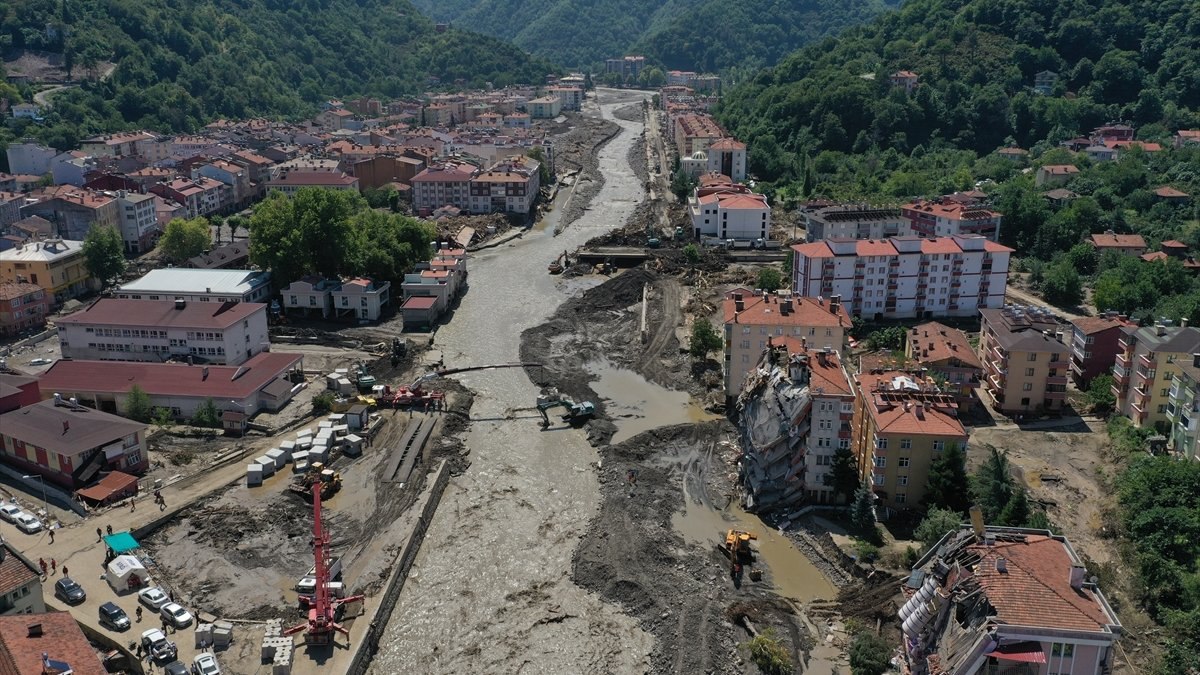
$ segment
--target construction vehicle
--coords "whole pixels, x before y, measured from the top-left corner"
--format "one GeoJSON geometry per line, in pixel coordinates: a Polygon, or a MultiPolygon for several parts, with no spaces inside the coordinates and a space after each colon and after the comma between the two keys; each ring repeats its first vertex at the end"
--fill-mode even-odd
{"type": "Polygon", "coordinates": [[[370,374],[365,364],[359,361],[355,366],[356,385],[360,393],[371,393],[376,383],[376,378],[370,374]]]}
{"type": "Polygon", "coordinates": [[[549,264],[548,269],[550,274],[561,274],[570,263],[568,252],[565,249],[554,261],[549,264]]]}
{"type": "Polygon", "coordinates": [[[757,539],[756,533],[731,529],[726,532],[724,543],[718,546],[730,559],[730,575],[736,583],[741,581],[743,566],[753,566],[754,560],[754,554],[749,542],[757,539]]]}
{"type": "Polygon", "coordinates": [[[375,407],[378,403],[375,397],[364,395],[359,395],[352,397],[339,397],[332,402],[330,408],[331,412],[336,413],[342,413],[346,412],[355,405],[365,405],[369,407],[375,407]]]}
{"type": "Polygon", "coordinates": [[[563,407],[568,411],[560,416],[563,421],[573,426],[584,422],[595,416],[595,407],[592,402],[586,401],[577,403],[565,397],[560,397],[555,392],[549,395],[539,396],[536,407],[542,418],[542,427],[547,429],[551,424],[548,411],[558,407],[563,407]]]}
{"type": "Polygon", "coordinates": [[[333,643],[335,633],[341,633],[349,637],[349,631],[338,622],[344,604],[363,600],[361,595],[343,598],[335,597],[330,588],[331,575],[327,562],[330,558],[329,548],[331,539],[323,527],[321,515],[322,486],[314,483],[311,488],[314,516],[313,536],[312,541],[314,561],[313,569],[315,580],[314,595],[309,607],[307,621],[285,630],[284,635],[292,635],[303,631],[306,644],[312,646],[327,646],[333,643]]]}
{"type": "Polygon", "coordinates": [[[328,468],[322,462],[313,462],[310,466],[308,471],[299,475],[289,486],[289,490],[307,499],[319,489],[320,496],[325,499],[330,498],[340,490],[342,483],[340,473],[328,468]]]}

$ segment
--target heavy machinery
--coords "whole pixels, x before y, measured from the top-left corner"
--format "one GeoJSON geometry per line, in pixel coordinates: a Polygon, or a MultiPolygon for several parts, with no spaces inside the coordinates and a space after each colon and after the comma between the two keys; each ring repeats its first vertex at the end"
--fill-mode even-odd
{"type": "Polygon", "coordinates": [[[561,416],[562,421],[572,425],[580,424],[595,416],[595,407],[592,402],[586,401],[577,403],[568,398],[559,396],[555,392],[549,395],[539,396],[536,407],[537,411],[541,414],[543,420],[541,424],[544,429],[551,425],[548,411],[561,406],[567,410],[561,416]]]}
{"type": "Polygon", "coordinates": [[[754,560],[754,553],[750,546],[750,541],[757,540],[756,533],[731,529],[726,532],[725,542],[718,547],[730,558],[730,575],[736,583],[741,581],[743,566],[753,566],[754,560]]]}
{"type": "Polygon", "coordinates": [[[314,514],[314,522],[312,544],[313,548],[315,585],[313,598],[306,622],[287,629],[284,635],[292,635],[303,631],[306,645],[325,646],[333,643],[335,633],[341,633],[349,637],[349,631],[338,623],[341,607],[347,603],[362,600],[362,595],[340,598],[334,597],[329,588],[331,577],[327,562],[330,558],[330,538],[322,526],[321,511],[322,490],[320,485],[313,484],[311,490],[314,514]]]}
{"type": "Polygon", "coordinates": [[[383,395],[379,397],[377,402],[380,406],[395,407],[426,404],[444,400],[445,396],[444,392],[426,391],[423,387],[423,383],[431,379],[470,371],[537,366],[541,364],[529,363],[511,363],[481,366],[475,366],[436,370],[421,376],[411,384],[406,386],[400,386],[395,389],[385,385],[383,395]]]}
{"type": "Polygon", "coordinates": [[[360,393],[368,394],[371,393],[376,383],[376,378],[370,374],[365,364],[359,361],[355,366],[356,385],[360,393]]]}
{"type": "Polygon", "coordinates": [[[340,473],[328,468],[322,462],[313,462],[305,473],[300,474],[287,488],[291,491],[307,499],[319,490],[320,496],[325,499],[329,499],[340,490],[342,483],[340,473]]]}
{"type": "Polygon", "coordinates": [[[554,261],[549,264],[548,268],[549,274],[561,274],[570,263],[568,252],[565,249],[554,261]]]}

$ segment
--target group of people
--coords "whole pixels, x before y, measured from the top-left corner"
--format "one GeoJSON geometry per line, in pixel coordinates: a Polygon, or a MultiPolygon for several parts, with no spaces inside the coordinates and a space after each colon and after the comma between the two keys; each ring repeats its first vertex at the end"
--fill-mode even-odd
{"type": "MultiPolygon", "coordinates": [[[[49,559],[49,563],[43,558],[39,558],[39,566],[41,570],[41,575],[45,577],[56,574],[58,568],[57,561],[53,558],[49,559]]],[[[68,569],[66,565],[61,566],[63,577],[68,576],[68,569]]]]}

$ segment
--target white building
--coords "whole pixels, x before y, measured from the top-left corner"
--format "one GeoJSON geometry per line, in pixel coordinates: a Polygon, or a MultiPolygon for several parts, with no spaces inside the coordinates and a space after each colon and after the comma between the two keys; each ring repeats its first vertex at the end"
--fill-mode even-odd
{"type": "Polygon", "coordinates": [[[26,139],[21,142],[10,144],[6,150],[10,173],[17,174],[41,176],[51,172],[51,161],[60,153],[56,150],[42,145],[30,139],[26,139]]]}
{"type": "Polygon", "coordinates": [[[697,237],[703,236],[716,237],[721,239],[748,240],[765,239],[769,236],[771,221],[771,209],[764,195],[742,191],[716,191],[689,199],[691,208],[693,229],[697,237]]]}
{"type": "Polygon", "coordinates": [[[838,295],[851,314],[870,319],[897,318],[928,318],[946,316],[975,316],[979,309],[1003,307],[1008,274],[1009,258],[1013,250],[977,234],[937,238],[897,237],[884,240],[827,240],[794,246],[793,288],[797,295],[809,297],[828,297],[838,295]]]}
{"type": "Polygon", "coordinates": [[[150,250],[153,246],[154,236],[158,230],[157,214],[153,195],[127,192],[123,190],[116,193],[117,206],[119,213],[119,230],[125,243],[126,253],[137,254],[150,250]]]}
{"type": "Polygon", "coordinates": [[[732,138],[724,138],[711,143],[706,150],[707,172],[718,173],[729,177],[735,182],[743,182],[746,178],[747,145],[732,138]]]}
{"type": "Polygon", "coordinates": [[[313,275],[294,281],[281,291],[284,309],[290,314],[298,313],[308,316],[318,314],[323,318],[328,318],[332,311],[332,303],[331,292],[340,286],[339,281],[326,279],[313,275]]]}
{"type": "Polygon", "coordinates": [[[119,287],[115,292],[116,298],[142,300],[168,300],[183,299],[189,302],[208,303],[237,302],[266,302],[270,295],[271,272],[242,269],[212,269],[162,268],[151,271],[142,277],[119,287]]]}
{"type": "Polygon", "coordinates": [[[823,208],[804,213],[807,239],[810,242],[828,239],[882,239],[895,236],[906,236],[912,234],[908,220],[903,217],[899,209],[864,205],[850,205],[846,204],[823,208]]]}
{"type": "Polygon", "coordinates": [[[529,214],[539,195],[540,184],[539,163],[535,160],[521,157],[498,163],[487,171],[478,173],[471,178],[469,184],[470,200],[468,206],[470,212],[478,214],[497,213],[514,213],[529,214]]]}
{"type": "Polygon", "coordinates": [[[994,241],[999,237],[1002,220],[1001,214],[969,201],[965,203],[947,198],[943,198],[933,201],[918,200],[902,206],[902,215],[909,221],[912,234],[924,237],[941,237],[962,234],[971,234],[982,235],[994,241]]]}
{"type": "Polygon", "coordinates": [[[164,300],[160,301],[102,298],[85,309],[56,320],[63,358],[77,359],[156,362],[190,357],[199,362],[238,365],[269,348],[266,305],[259,303],[212,303],[164,300]]]}
{"type": "Polygon", "coordinates": [[[330,292],[335,317],[354,318],[360,321],[374,321],[379,319],[383,308],[390,302],[390,282],[376,283],[370,279],[358,278],[342,283],[340,287],[330,292]]]}

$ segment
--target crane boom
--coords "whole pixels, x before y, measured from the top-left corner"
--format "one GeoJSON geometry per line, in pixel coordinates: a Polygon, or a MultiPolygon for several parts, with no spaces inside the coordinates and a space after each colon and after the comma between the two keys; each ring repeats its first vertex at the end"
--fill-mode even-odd
{"type": "Polygon", "coordinates": [[[512,368],[535,367],[539,367],[543,364],[537,363],[531,363],[515,362],[517,363],[498,364],[478,366],[473,366],[445,369],[433,371],[418,378],[410,387],[415,389],[422,383],[430,379],[474,371],[512,368]]]}

